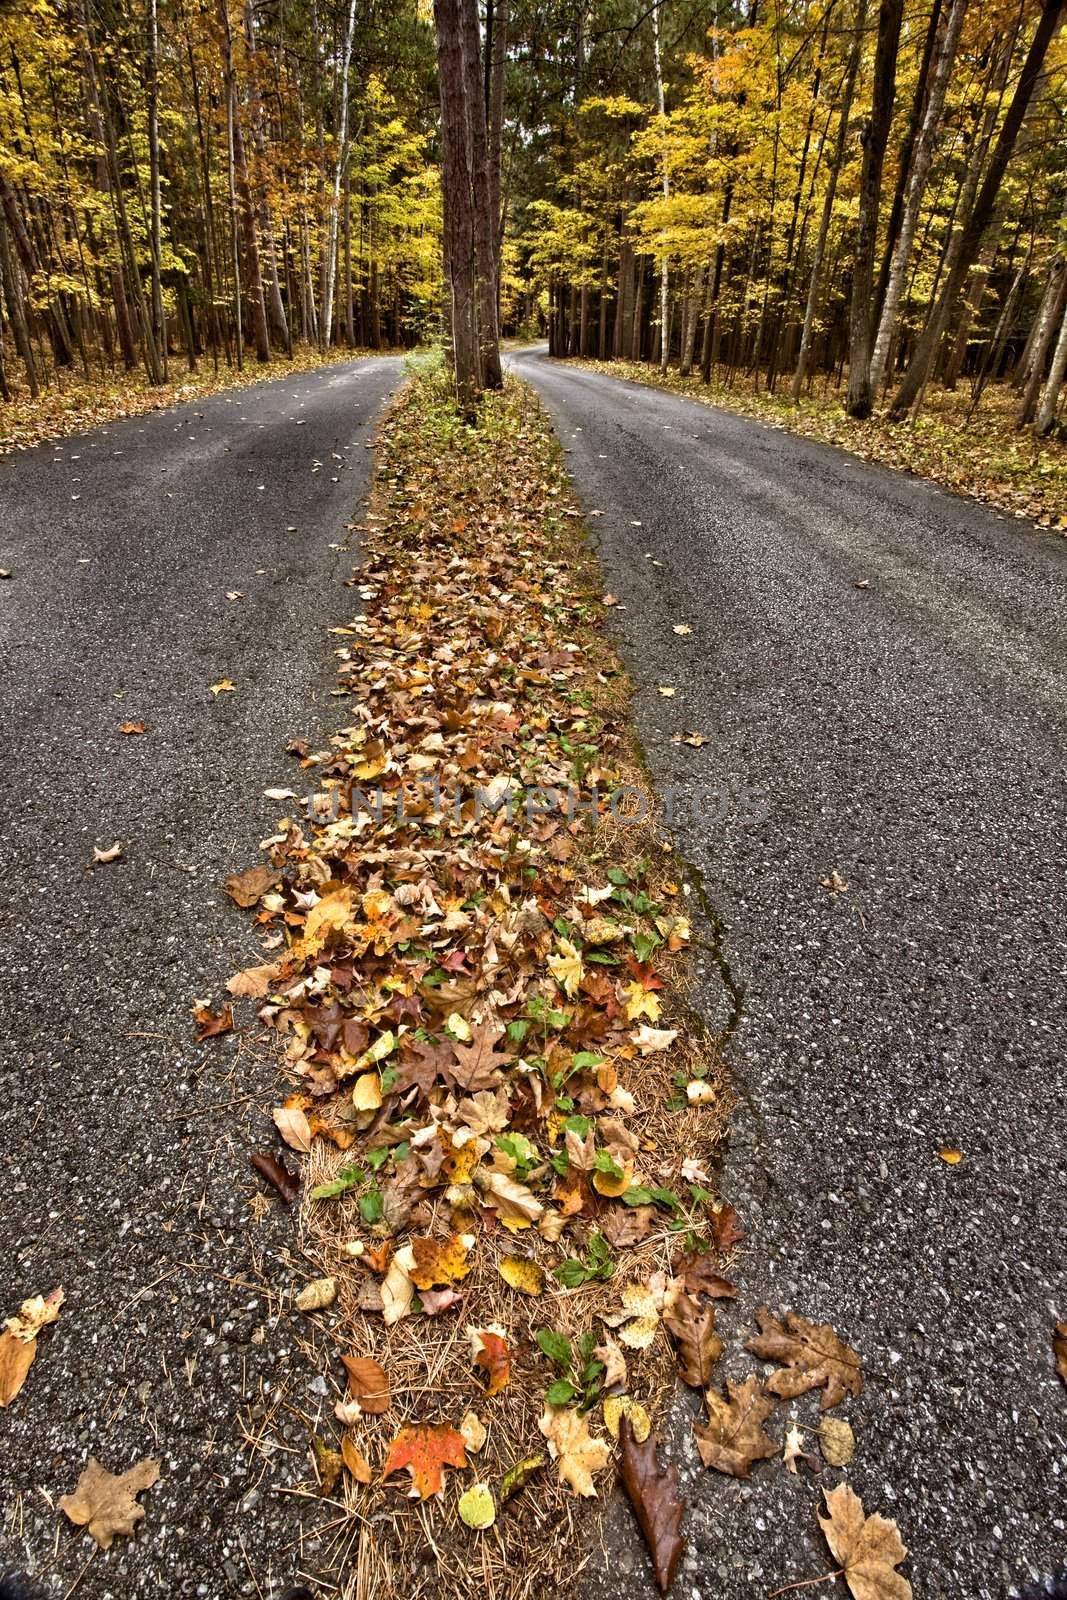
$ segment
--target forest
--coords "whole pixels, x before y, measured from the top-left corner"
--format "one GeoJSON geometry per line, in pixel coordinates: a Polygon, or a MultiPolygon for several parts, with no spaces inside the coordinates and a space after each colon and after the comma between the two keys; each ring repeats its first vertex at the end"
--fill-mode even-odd
{"type": "Polygon", "coordinates": [[[1059,31],[1066,0],[752,0],[745,6],[718,0],[438,0],[433,12],[407,0],[137,0],[30,0],[0,18],[0,274],[3,280],[0,391],[5,399],[99,373],[136,372],[150,386],[206,361],[234,369],[304,347],[384,349],[451,337],[461,388],[499,382],[496,334],[548,337],[554,355],[626,360],[798,398],[820,387],[840,396],[850,417],[914,414],[937,391],[966,386],[972,410],[990,385],[1011,386],[1015,424],[1053,432],[1067,363],[1067,58],[1059,31]]]}

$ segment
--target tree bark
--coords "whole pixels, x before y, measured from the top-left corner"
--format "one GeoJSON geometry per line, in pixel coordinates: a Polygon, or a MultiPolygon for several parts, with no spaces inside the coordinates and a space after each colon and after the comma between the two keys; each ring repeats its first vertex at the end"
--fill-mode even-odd
{"type": "Polygon", "coordinates": [[[903,0],[880,0],[871,116],[865,134],[860,186],[860,214],[854,264],[850,321],[848,414],[856,418],[866,418],[872,409],[871,360],[873,337],[873,270],[884,159],[892,116],[897,57],[903,12],[903,0]]]}
{"type": "Polygon", "coordinates": [[[473,421],[482,387],[477,318],[474,232],[469,129],[466,102],[466,77],[459,0],[434,0],[441,108],[442,186],[444,229],[445,274],[449,295],[452,357],[457,403],[465,417],[473,421]]]}

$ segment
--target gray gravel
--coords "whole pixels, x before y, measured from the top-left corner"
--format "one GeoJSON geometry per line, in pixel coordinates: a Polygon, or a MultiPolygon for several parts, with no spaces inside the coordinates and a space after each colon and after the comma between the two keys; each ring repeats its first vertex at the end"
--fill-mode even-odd
{"type": "Polygon", "coordinates": [[[261,793],[274,784],[307,790],[284,743],[295,733],[319,740],[337,723],[328,628],[352,613],[347,523],[367,487],[373,421],[403,372],[399,360],[374,357],[122,422],[0,461],[0,564],[14,575],[0,586],[0,700],[4,799],[0,862],[0,1092],[4,1167],[0,1196],[0,1316],[14,1311],[23,1297],[62,1284],[68,1300],[16,1403],[0,1415],[0,1563],[18,1561],[65,1595],[95,1547],[55,1509],[91,1453],[117,1473],[147,1454],[162,1457],[162,1480],[141,1498],[148,1515],[135,1537],[92,1559],[77,1588],[78,1600],[269,1595],[315,1555],[313,1538],[298,1546],[300,1500],[268,1492],[307,1479],[307,1429],[295,1413],[270,1416],[284,1378],[297,1411],[313,1419],[327,1402],[292,1354],[293,1322],[273,1317],[260,1287],[286,1292],[307,1273],[289,1258],[293,1225],[276,1203],[257,1221],[248,1150],[269,1142],[275,1070],[246,1050],[237,1073],[235,1037],[194,1047],[189,1006],[194,996],[221,998],[228,973],[262,958],[256,936],[219,890],[223,877],[252,863],[282,807],[261,793]],[[241,1445],[241,1421],[263,1431],[269,1449],[250,1455],[241,1445]],[[94,848],[122,841],[123,860],[89,870],[94,848]],[[122,720],[148,722],[144,737],[120,737],[122,720]],[[207,686],[229,677],[237,688],[213,698],[207,686]]]}
{"type": "MultiPolygon", "coordinates": [[[[600,547],[619,640],[636,680],[638,725],[656,781],[706,795],[676,832],[721,923],[726,973],[744,997],[730,1051],[741,1099],[722,1183],[751,1235],[738,1272],[741,1296],[719,1319],[730,1343],[727,1374],[753,1370],[741,1347],[761,1302],[831,1322],[865,1359],[865,1393],[841,1409],[857,1430],[858,1455],[846,1475],[871,1510],[895,1517],[912,1555],[906,1569],[921,1600],[988,1600],[1067,1561],[1067,1392],[1054,1373],[1049,1337],[1055,1316],[1065,1317],[1067,925],[1064,875],[1067,544],[904,475],[693,402],[562,366],[533,351],[513,363],[540,391],[557,424],[600,547]],[[709,737],[702,750],[669,742],[683,728],[709,737]],[[835,870],[850,886],[837,894],[820,885],[835,870]],[[938,1158],[942,1144],[964,1152],[955,1168],[938,1158]]],[[[748,1484],[695,1470],[685,1403],[679,1402],[669,1443],[692,1496],[688,1552],[675,1595],[746,1600],[831,1568],[816,1522],[821,1495],[842,1473],[790,1476],[778,1460],[757,1465],[748,1484]]],[[[627,1510],[615,1506],[589,1595],[651,1594],[650,1573],[627,1510]]],[[[733,1004],[716,963],[706,962],[704,1006],[725,1025],[733,1004]]],[[[810,1396],[792,1409],[806,1426],[817,1418],[810,1396]]]]}

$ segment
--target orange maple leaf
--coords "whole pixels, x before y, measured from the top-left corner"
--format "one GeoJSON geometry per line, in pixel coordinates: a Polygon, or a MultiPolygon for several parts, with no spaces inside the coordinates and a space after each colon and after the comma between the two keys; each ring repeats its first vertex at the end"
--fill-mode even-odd
{"type": "Polygon", "coordinates": [[[508,1385],[510,1373],[510,1350],[502,1330],[495,1328],[479,1329],[472,1327],[468,1330],[472,1341],[474,1363],[488,1374],[486,1394],[490,1396],[497,1394],[508,1385]]]}
{"type": "Polygon", "coordinates": [[[405,1467],[411,1472],[414,1493],[422,1500],[443,1491],[443,1467],[465,1468],[467,1464],[464,1437],[446,1424],[405,1426],[391,1444],[382,1474],[382,1479],[405,1467]]]}

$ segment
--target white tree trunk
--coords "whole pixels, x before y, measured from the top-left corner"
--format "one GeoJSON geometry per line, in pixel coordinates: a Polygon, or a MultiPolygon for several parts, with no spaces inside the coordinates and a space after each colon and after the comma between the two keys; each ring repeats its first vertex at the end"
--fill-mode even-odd
{"type": "Polygon", "coordinates": [[[349,74],[353,42],[356,7],[356,0],[349,0],[349,5],[341,74],[341,101],[333,182],[333,199],[330,213],[326,269],[321,320],[323,346],[329,347],[332,331],[336,278],[341,184],[347,155],[349,99],[349,74]]]}
{"type": "Polygon", "coordinates": [[[1065,311],[1047,380],[1041,394],[1035,424],[1035,430],[1039,436],[1049,433],[1054,425],[1059,394],[1067,369],[1067,311],[1065,311]]]}
{"type": "MultiPolygon", "coordinates": [[[[668,367],[670,340],[669,313],[669,266],[667,252],[664,248],[660,268],[660,369],[665,373],[668,367]]],[[[665,99],[661,56],[659,6],[657,2],[652,11],[654,50],[658,109],[661,137],[665,137],[665,99]]],[[[662,190],[664,202],[670,199],[670,184],[665,152],[661,155],[662,167],[662,190]]]]}

